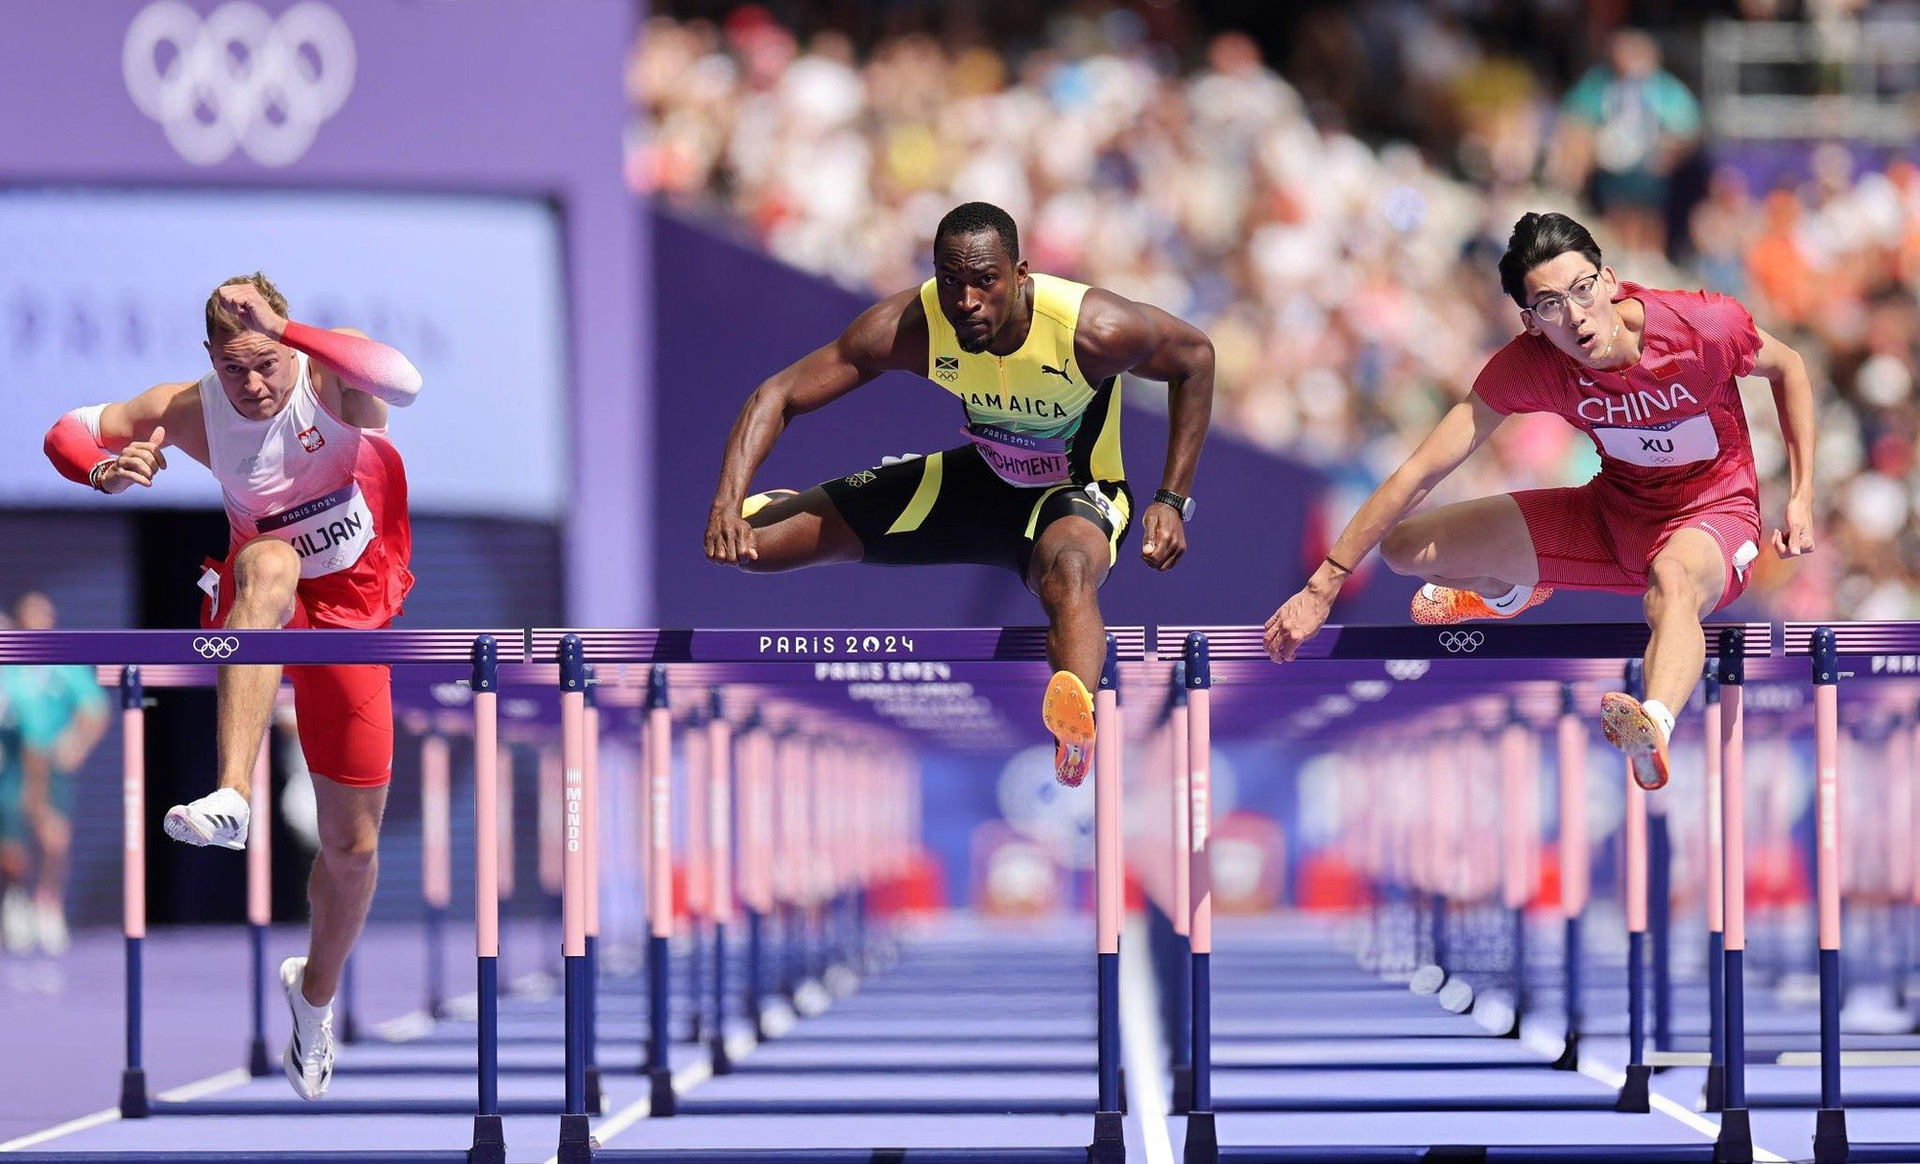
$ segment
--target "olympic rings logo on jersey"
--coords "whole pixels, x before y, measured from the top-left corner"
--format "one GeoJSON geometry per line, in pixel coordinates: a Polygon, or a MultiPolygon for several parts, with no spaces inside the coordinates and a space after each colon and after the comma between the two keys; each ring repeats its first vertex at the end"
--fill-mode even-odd
{"type": "Polygon", "coordinates": [[[1485,643],[1484,635],[1478,631],[1442,631],[1439,636],[1439,644],[1450,653],[1456,654],[1476,652],[1485,643]]]}
{"type": "Polygon", "coordinates": [[[351,32],[338,12],[317,0],[302,0],[275,18],[248,0],[227,0],[203,18],[183,0],[155,0],[137,13],[126,32],[122,63],[126,88],[137,109],[159,123],[179,156],[196,165],[214,165],[228,158],[237,147],[262,166],[281,167],[297,161],[310,147],[322,124],[342,108],[352,89],[357,59],[351,32]]]}
{"type": "Polygon", "coordinates": [[[201,636],[194,639],[191,645],[193,650],[204,658],[211,659],[226,659],[236,654],[240,647],[239,639],[232,636],[201,636]]]}

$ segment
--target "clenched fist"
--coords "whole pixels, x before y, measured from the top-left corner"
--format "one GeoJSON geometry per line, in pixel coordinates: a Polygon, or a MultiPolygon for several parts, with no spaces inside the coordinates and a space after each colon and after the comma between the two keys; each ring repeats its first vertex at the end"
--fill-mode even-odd
{"type": "Polygon", "coordinates": [[[134,484],[150,488],[157,473],[167,467],[167,461],[162,450],[165,442],[165,426],[155,427],[148,440],[131,442],[104,468],[100,470],[94,482],[96,488],[108,494],[118,494],[134,484]]]}

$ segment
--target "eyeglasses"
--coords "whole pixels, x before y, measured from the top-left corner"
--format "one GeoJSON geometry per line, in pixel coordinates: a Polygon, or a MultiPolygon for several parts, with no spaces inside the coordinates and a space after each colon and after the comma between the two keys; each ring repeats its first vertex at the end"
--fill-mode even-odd
{"type": "Polygon", "coordinates": [[[1528,309],[1536,318],[1547,323],[1559,323],[1564,317],[1566,304],[1568,299],[1582,308],[1593,307],[1597,297],[1597,284],[1601,272],[1596,272],[1575,282],[1563,296],[1557,294],[1545,296],[1528,309]]]}

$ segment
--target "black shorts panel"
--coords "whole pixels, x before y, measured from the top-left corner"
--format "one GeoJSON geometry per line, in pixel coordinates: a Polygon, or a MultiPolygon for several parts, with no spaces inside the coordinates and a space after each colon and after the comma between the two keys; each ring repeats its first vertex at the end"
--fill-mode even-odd
{"type": "Polygon", "coordinates": [[[1009,485],[994,473],[970,444],[928,456],[877,467],[824,482],[820,486],[862,543],[865,563],[896,566],[966,563],[998,566],[1024,576],[1035,541],[1052,522],[1076,514],[1094,521],[1116,550],[1131,523],[1132,496],[1124,482],[1100,482],[1101,493],[1113,504],[1103,511],[1080,487],[1031,488],[1009,485]]]}

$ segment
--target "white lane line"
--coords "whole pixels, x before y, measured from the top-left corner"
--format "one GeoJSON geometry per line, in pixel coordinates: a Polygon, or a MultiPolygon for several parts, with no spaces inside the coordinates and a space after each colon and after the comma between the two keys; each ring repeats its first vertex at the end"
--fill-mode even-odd
{"type": "Polygon", "coordinates": [[[55,1139],[121,1119],[118,1108],[111,1108],[76,1118],[50,1128],[0,1143],[0,1153],[20,1152],[55,1139]]]}
{"type": "Polygon", "coordinates": [[[1151,963],[1146,952],[1148,941],[1145,920],[1137,915],[1130,919],[1121,944],[1120,998],[1123,1057],[1133,1082],[1127,1099],[1140,1121],[1148,1164],[1174,1164],[1175,1158],[1168,1129],[1166,1097],[1163,1087],[1165,1057],[1157,1014],[1151,963]]]}
{"type": "Polygon", "coordinates": [[[155,1098],[164,1102],[187,1102],[249,1083],[253,1077],[247,1069],[236,1068],[170,1090],[158,1093],[155,1098]]]}
{"type": "MultiPolygon", "coordinates": [[[[650,1095],[644,1095],[619,1111],[605,1118],[593,1129],[596,1140],[603,1146],[650,1114],[650,1095]]],[[[711,1062],[703,1059],[694,1062],[673,1075],[673,1085],[676,1096],[712,1078],[711,1062]]],[[[730,1037],[727,1045],[729,1057],[737,1061],[751,1054],[758,1045],[752,1037],[743,1032],[730,1037]]],[[[546,1164],[558,1164],[558,1155],[549,1158],[546,1164]]]]}
{"type": "MultiPolygon", "coordinates": [[[[110,1108],[79,1117],[43,1130],[0,1143],[0,1153],[20,1152],[57,1139],[119,1120],[121,1116],[118,1108],[110,1108]]],[[[252,1079],[248,1070],[235,1068],[157,1094],[154,1098],[167,1102],[189,1101],[242,1085],[252,1079]]]]}
{"type": "MultiPolygon", "coordinates": [[[[1706,1137],[1717,1140],[1721,1129],[1719,1124],[1656,1091],[1650,1091],[1650,1108],[1668,1116],[1706,1137]]],[[[1626,1081],[1626,1073],[1583,1052],[1578,1067],[1579,1072],[1617,1091],[1626,1081]]],[[[1526,1036],[1526,1044],[1548,1057],[1557,1057],[1563,1048],[1562,1040],[1536,1032],[1526,1036]]],[[[1754,1147],[1755,1159],[1773,1164],[1783,1164],[1792,1158],[1766,1150],[1756,1143],[1754,1147]]]]}

